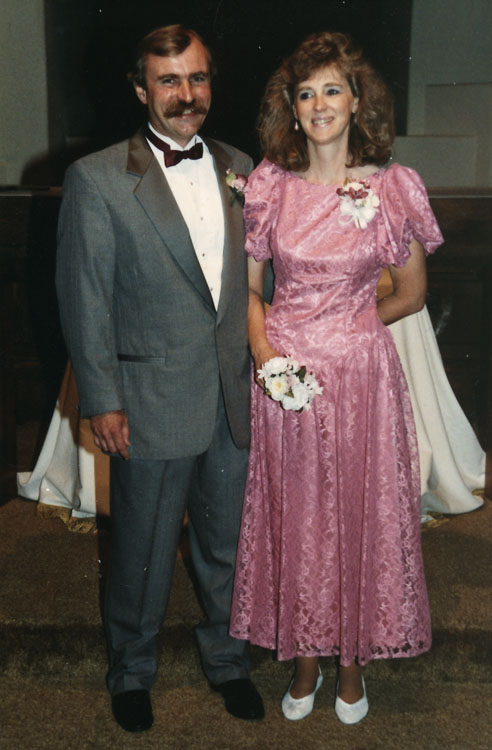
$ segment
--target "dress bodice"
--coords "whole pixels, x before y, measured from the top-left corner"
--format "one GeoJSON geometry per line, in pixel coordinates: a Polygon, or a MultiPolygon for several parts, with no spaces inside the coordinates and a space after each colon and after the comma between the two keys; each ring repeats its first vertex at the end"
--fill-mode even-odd
{"type": "MultiPolygon", "coordinates": [[[[298,348],[294,342],[308,336],[314,359],[310,357],[312,365],[320,357],[314,353],[323,343],[325,330],[330,329],[330,350],[325,353],[329,357],[345,355],[382,329],[376,310],[376,286],[382,267],[389,265],[404,266],[410,254],[409,245],[414,236],[429,253],[443,241],[429,205],[425,189],[418,175],[412,170],[396,165],[375,172],[363,181],[379,205],[364,229],[350,216],[344,215],[341,210],[341,199],[336,186],[311,183],[264,160],[250,178],[246,194],[245,217],[247,234],[246,251],[258,260],[272,258],[275,275],[275,293],[267,319],[267,332],[274,345],[279,344],[274,331],[282,329],[284,348],[286,332],[291,341],[287,342],[291,353],[298,348]]],[[[303,353],[309,355],[304,341],[303,353]]]]}

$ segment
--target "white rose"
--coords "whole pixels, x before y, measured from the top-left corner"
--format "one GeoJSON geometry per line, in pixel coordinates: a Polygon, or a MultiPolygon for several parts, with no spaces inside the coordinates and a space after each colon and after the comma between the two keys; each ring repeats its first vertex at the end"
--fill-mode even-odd
{"type": "Polygon", "coordinates": [[[371,205],[362,205],[357,210],[359,225],[364,230],[367,226],[368,222],[372,220],[376,213],[377,209],[371,205]]]}
{"type": "Polygon", "coordinates": [[[274,357],[267,361],[268,362],[263,363],[262,367],[258,370],[258,374],[264,379],[265,379],[274,375],[282,373],[286,371],[288,367],[289,363],[289,358],[285,357],[274,357]]]}
{"type": "Polygon", "coordinates": [[[292,396],[286,395],[282,398],[282,405],[284,409],[297,411],[305,407],[309,402],[309,391],[304,383],[299,382],[291,388],[292,396]]]}
{"type": "Polygon", "coordinates": [[[310,373],[306,373],[304,379],[304,383],[310,392],[315,395],[323,393],[323,388],[319,385],[314,374],[310,373]]]}
{"type": "Polygon", "coordinates": [[[290,385],[287,376],[283,374],[279,375],[276,375],[266,378],[265,383],[265,389],[274,401],[281,401],[285,394],[289,391],[290,385]]]}
{"type": "Polygon", "coordinates": [[[297,360],[290,356],[287,359],[288,362],[287,369],[289,372],[296,373],[300,368],[300,366],[297,360]]]}
{"type": "Polygon", "coordinates": [[[348,216],[353,217],[357,215],[357,208],[353,200],[344,196],[343,196],[340,202],[340,214],[348,216]]]}

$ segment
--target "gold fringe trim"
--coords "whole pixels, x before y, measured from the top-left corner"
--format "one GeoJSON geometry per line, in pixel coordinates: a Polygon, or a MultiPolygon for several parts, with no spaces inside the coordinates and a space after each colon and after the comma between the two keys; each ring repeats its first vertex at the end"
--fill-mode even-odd
{"type": "MultiPolygon", "coordinates": [[[[87,534],[93,533],[95,534],[107,531],[103,526],[107,519],[105,515],[98,517],[102,521],[103,527],[99,527],[95,516],[84,518],[78,518],[72,515],[72,511],[68,508],[60,506],[37,502],[37,513],[44,518],[49,519],[59,518],[68,528],[70,532],[76,533],[87,534]]],[[[183,531],[188,527],[188,514],[186,511],[183,523],[183,531]]]]}
{"type": "Polygon", "coordinates": [[[96,518],[94,517],[82,518],[78,518],[72,515],[71,509],[37,502],[37,513],[44,518],[50,519],[57,518],[63,521],[69,530],[74,533],[89,534],[98,532],[96,518]]]}
{"type": "Polygon", "coordinates": [[[422,531],[424,530],[436,528],[446,523],[450,520],[448,516],[434,512],[427,512],[427,515],[431,517],[429,520],[421,524],[422,531]]]}
{"type": "Polygon", "coordinates": [[[485,500],[491,501],[492,499],[492,498],[487,496],[485,493],[485,488],[479,488],[481,489],[476,489],[471,492],[475,496],[483,498],[485,500]]]}

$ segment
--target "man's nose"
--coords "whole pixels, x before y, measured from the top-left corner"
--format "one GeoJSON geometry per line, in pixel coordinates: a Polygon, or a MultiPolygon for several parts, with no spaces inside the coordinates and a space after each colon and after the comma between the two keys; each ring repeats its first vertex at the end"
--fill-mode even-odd
{"type": "Polygon", "coordinates": [[[192,89],[189,81],[186,80],[181,82],[180,90],[179,95],[180,99],[187,102],[191,102],[193,98],[192,89]]]}

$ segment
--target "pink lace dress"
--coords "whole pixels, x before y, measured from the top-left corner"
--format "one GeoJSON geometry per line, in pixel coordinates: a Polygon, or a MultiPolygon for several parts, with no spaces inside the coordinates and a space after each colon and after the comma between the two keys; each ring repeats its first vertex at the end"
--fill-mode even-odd
{"type": "Polygon", "coordinates": [[[333,186],[312,184],[264,160],[250,177],[245,201],[246,251],[257,260],[273,258],[276,292],[267,316],[267,335],[272,346],[308,366],[323,387],[323,393],[315,398],[311,412],[285,411],[252,384],[252,443],[238,555],[230,634],[276,651],[279,657],[340,655],[341,664],[349,665],[356,656],[362,665],[375,658],[417,655],[431,647],[430,619],[420,544],[420,493],[418,451],[408,389],[390,332],[380,321],[376,308],[376,285],[383,265],[403,266],[409,256],[409,243],[414,237],[431,253],[443,240],[431,210],[423,183],[414,171],[396,164],[373,174],[366,180],[381,202],[376,214],[363,230],[340,214],[340,197],[333,186]]]}

